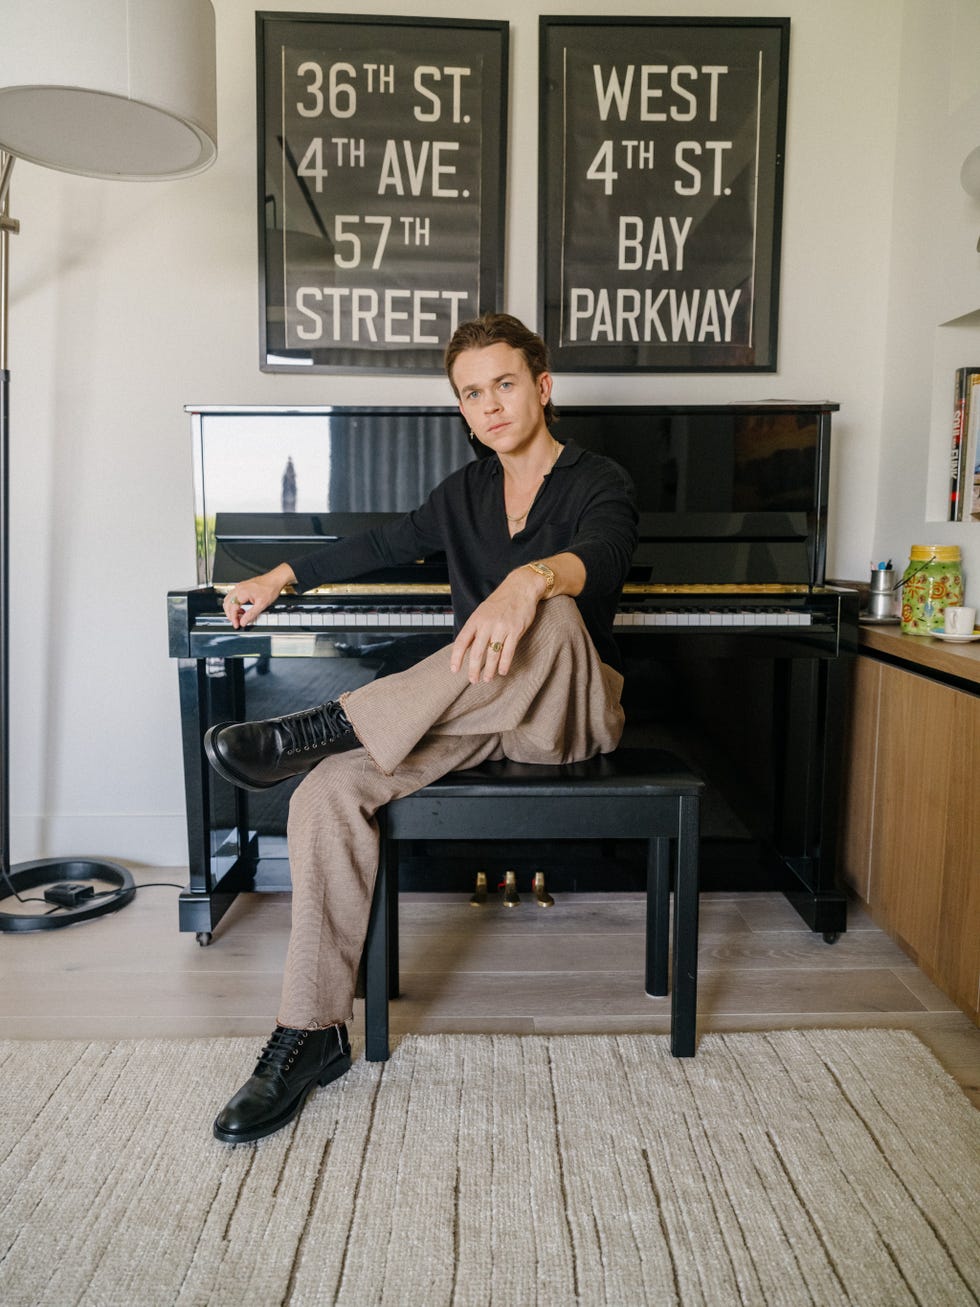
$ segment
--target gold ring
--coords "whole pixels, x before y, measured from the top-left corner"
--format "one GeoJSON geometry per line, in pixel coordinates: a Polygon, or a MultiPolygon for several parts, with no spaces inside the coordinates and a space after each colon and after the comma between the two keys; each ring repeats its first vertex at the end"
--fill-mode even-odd
{"type": "Polygon", "coordinates": [[[237,606],[239,602],[236,592],[229,592],[227,596],[226,596],[233,604],[237,606]]]}
{"type": "Polygon", "coordinates": [[[494,641],[488,647],[495,653],[500,653],[503,647],[502,642],[498,641],[494,641]]]}

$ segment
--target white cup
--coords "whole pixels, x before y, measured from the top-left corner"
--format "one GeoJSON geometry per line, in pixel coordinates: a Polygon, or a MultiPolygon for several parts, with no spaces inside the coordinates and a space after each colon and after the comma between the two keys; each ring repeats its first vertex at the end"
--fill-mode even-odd
{"type": "Polygon", "coordinates": [[[966,636],[973,634],[976,618],[976,607],[952,606],[944,609],[944,617],[945,633],[952,635],[966,636]]]}

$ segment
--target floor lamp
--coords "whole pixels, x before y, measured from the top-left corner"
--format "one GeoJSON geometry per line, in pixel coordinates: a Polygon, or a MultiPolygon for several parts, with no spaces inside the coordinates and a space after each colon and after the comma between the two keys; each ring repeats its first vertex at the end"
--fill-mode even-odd
{"type": "Polygon", "coordinates": [[[114,863],[59,857],[10,866],[9,634],[10,374],[8,367],[8,303],[9,241],[20,228],[9,212],[10,180],[15,158],[78,175],[121,180],[165,180],[191,175],[208,167],[216,157],[215,19],[209,0],[34,0],[5,0],[0,26],[0,884],[0,899],[47,885],[45,914],[0,913],[0,930],[35,930],[70,924],[121,908],[133,898],[136,888],[128,871],[114,863]],[[96,895],[88,880],[104,881],[115,888],[104,895],[96,895]]]}

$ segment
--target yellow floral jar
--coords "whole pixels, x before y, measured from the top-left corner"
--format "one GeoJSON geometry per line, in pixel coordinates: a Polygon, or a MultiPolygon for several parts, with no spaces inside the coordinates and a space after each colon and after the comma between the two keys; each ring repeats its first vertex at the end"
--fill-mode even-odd
{"type": "Polygon", "coordinates": [[[927,634],[944,628],[945,607],[962,605],[964,601],[964,588],[960,546],[912,545],[910,552],[910,559],[902,579],[901,627],[904,633],[927,634]]]}

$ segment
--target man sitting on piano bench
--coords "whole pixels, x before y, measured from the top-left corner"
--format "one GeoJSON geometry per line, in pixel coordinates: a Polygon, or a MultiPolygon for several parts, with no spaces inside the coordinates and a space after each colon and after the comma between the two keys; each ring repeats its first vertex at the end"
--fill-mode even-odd
{"type": "Polygon", "coordinates": [[[224,612],[235,628],[249,625],[290,585],[302,590],[445,551],[457,633],[452,644],[407,670],[380,679],[307,711],[271,720],[213,726],[204,740],[210,763],[227,781],[259,790],[308,770],[289,803],[288,846],[293,889],[292,924],[277,1025],[250,1078],[217,1116],[213,1133],[225,1143],[250,1142],[274,1132],[296,1116],[315,1084],[326,1085],[351,1067],[347,1030],[373,893],[378,854],[377,810],[390,800],[414,792],[449,772],[503,757],[533,763],[571,762],[614,750],[624,727],[612,621],[636,542],[636,511],[630,478],[615,462],[552,437],[552,381],[544,342],[511,315],[488,314],[457,329],[446,350],[446,371],[471,433],[490,453],[450,475],[415,512],[238,584],[224,598],[224,612]]]}

